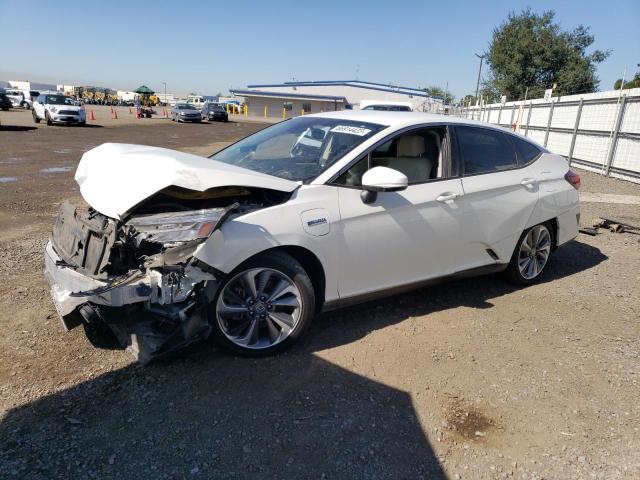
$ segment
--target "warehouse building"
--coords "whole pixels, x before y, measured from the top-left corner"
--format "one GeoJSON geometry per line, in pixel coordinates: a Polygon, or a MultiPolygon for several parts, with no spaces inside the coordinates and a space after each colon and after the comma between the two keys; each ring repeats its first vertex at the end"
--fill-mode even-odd
{"type": "Polygon", "coordinates": [[[248,114],[254,116],[286,118],[311,113],[339,110],[347,108],[359,109],[362,101],[398,102],[409,103],[415,111],[436,112],[442,108],[443,102],[442,98],[428,96],[425,91],[417,88],[406,87],[354,80],[336,81],[295,81],[278,84],[271,84],[249,85],[244,89],[231,89],[231,93],[239,97],[243,97],[248,108],[248,114]]]}

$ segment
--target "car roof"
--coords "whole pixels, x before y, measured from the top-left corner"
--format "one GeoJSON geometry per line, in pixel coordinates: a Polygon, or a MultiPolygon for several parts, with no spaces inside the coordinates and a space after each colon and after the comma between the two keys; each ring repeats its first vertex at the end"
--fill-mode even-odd
{"type": "Polygon", "coordinates": [[[423,124],[451,124],[475,126],[495,130],[516,136],[535,145],[543,151],[548,152],[546,148],[529,138],[514,132],[504,127],[480,121],[460,118],[449,115],[417,112],[362,110],[342,110],[306,115],[303,117],[317,117],[348,120],[361,122],[365,122],[388,126],[396,129],[423,124]]]}
{"type": "Polygon", "coordinates": [[[394,127],[410,126],[415,124],[434,123],[441,123],[458,124],[480,126],[504,131],[504,128],[494,126],[485,122],[464,119],[448,115],[418,112],[367,110],[342,110],[306,115],[305,117],[311,116],[316,117],[331,118],[374,123],[394,127]]]}

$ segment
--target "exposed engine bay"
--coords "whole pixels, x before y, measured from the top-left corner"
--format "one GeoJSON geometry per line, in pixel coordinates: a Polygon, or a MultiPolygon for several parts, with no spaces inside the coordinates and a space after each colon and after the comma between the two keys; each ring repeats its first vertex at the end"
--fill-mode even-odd
{"type": "MultiPolygon", "coordinates": [[[[149,197],[128,211],[122,219],[111,218],[91,208],[78,208],[67,202],[61,206],[45,256],[45,273],[50,284],[55,305],[67,330],[83,324],[88,334],[114,334],[121,346],[127,348],[142,364],[161,355],[207,337],[211,330],[207,309],[213,301],[224,274],[194,258],[195,252],[224,222],[252,211],[285,202],[292,193],[253,187],[217,187],[204,191],[196,191],[170,185],[149,197]]],[[[95,344],[100,340],[88,338],[95,344]]]]}

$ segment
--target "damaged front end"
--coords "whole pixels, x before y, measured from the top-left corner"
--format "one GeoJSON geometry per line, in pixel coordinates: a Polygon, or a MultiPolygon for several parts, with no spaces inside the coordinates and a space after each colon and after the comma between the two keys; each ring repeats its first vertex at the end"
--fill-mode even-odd
{"type": "Polygon", "coordinates": [[[90,208],[81,210],[66,202],[62,205],[45,253],[45,275],[50,285],[52,298],[66,330],[82,325],[93,327],[108,326],[122,346],[126,348],[142,363],[187,344],[207,337],[211,329],[207,319],[206,308],[214,299],[222,274],[194,258],[195,252],[202,243],[231,216],[245,213],[252,206],[239,204],[231,196],[212,202],[221,192],[202,199],[203,193],[192,194],[173,187],[140,206],[135,213],[122,220],[110,218],[90,208]],[[174,199],[182,194],[181,200],[163,204],[169,194],[174,199]],[[226,205],[210,207],[212,203],[226,205]]]}

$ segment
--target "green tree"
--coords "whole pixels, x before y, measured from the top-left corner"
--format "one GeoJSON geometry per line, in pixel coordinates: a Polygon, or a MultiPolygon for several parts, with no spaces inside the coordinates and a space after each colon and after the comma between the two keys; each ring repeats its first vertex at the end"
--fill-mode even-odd
{"type": "Polygon", "coordinates": [[[491,78],[484,87],[507,96],[508,100],[516,100],[523,99],[528,86],[528,98],[535,98],[543,96],[544,90],[557,84],[554,92],[561,95],[595,91],[600,84],[595,72],[597,64],[605,60],[611,52],[598,50],[587,53],[588,48],[595,42],[587,27],[579,26],[570,31],[563,31],[558,23],[554,23],[555,12],[549,10],[538,15],[529,8],[518,14],[511,12],[506,21],[493,31],[493,35],[486,57],[490,70],[491,78]]]}
{"type": "MultiPolygon", "coordinates": [[[[640,87],[640,71],[636,73],[632,79],[625,82],[623,89],[638,88],[640,87]]],[[[622,83],[622,79],[618,79],[614,84],[614,89],[617,90],[621,88],[622,83]]]]}
{"type": "Polygon", "coordinates": [[[473,106],[474,106],[476,101],[476,97],[475,96],[471,94],[466,94],[460,101],[461,105],[466,106],[470,103],[472,107],[473,106]]]}
{"type": "Polygon", "coordinates": [[[443,98],[447,104],[452,104],[455,98],[450,92],[446,92],[443,88],[436,86],[430,86],[425,89],[426,93],[431,96],[443,98]]]}

